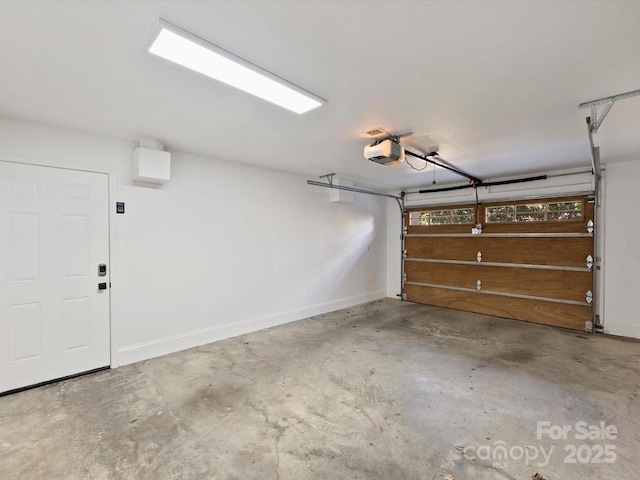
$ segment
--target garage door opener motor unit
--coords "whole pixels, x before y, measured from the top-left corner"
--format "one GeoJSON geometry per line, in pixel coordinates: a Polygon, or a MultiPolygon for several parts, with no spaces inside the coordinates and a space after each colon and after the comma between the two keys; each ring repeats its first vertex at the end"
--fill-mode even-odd
{"type": "Polygon", "coordinates": [[[364,158],[383,165],[394,165],[403,162],[403,147],[398,143],[390,139],[386,139],[378,143],[364,146],[364,158]]]}

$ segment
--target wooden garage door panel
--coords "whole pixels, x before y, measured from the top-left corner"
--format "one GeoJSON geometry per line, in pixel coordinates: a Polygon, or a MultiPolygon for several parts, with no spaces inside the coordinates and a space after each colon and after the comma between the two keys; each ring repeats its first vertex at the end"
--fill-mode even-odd
{"type": "MultiPolygon", "coordinates": [[[[525,222],[519,223],[514,222],[506,223],[483,223],[483,233],[529,233],[533,232],[540,233],[587,233],[586,222],[593,217],[587,218],[583,221],[563,222],[534,223],[525,222]]],[[[432,234],[439,235],[462,234],[470,234],[474,224],[463,224],[461,225],[435,225],[431,226],[409,225],[407,229],[407,234],[432,234]]]]}
{"type": "Polygon", "coordinates": [[[410,234],[435,234],[439,235],[448,234],[470,234],[473,224],[445,225],[428,226],[420,225],[409,225],[409,221],[407,216],[407,226],[408,224],[407,233],[410,234]]]}
{"type": "Polygon", "coordinates": [[[447,260],[477,261],[477,253],[482,252],[482,262],[567,266],[574,267],[586,267],[586,257],[593,254],[593,237],[484,237],[480,235],[471,237],[407,237],[405,241],[405,248],[408,253],[408,258],[447,260]]]}
{"type": "Polygon", "coordinates": [[[521,320],[579,330],[583,330],[586,321],[591,321],[591,307],[533,300],[504,297],[492,295],[410,285],[406,285],[405,290],[408,301],[439,306],[521,320]]]}
{"type": "Polygon", "coordinates": [[[530,237],[483,237],[478,239],[477,248],[482,254],[482,262],[510,263],[582,267],[586,267],[586,257],[593,254],[593,237],[552,237],[548,238],[530,237]]]}
{"type": "MultiPolygon", "coordinates": [[[[582,330],[585,322],[592,319],[593,308],[585,302],[587,291],[592,291],[593,273],[587,269],[587,257],[593,257],[593,236],[588,234],[587,223],[593,219],[594,204],[589,202],[586,196],[560,198],[516,200],[467,206],[417,207],[411,211],[422,213],[413,216],[414,221],[434,224],[409,226],[404,245],[406,252],[404,267],[406,278],[404,292],[408,300],[423,303],[582,330]],[[483,233],[473,236],[471,230],[477,221],[483,224],[483,233]],[[578,203],[581,209],[581,218],[577,220],[567,219],[578,211],[578,203]],[[463,207],[476,212],[472,217],[466,212],[455,212],[463,207]],[[487,211],[491,207],[492,221],[487,221],[487,211]],[[481,283],[481,290],[475,289],[479,279],[481,283]],[[461,221],[470,222],[463,225],[453,223],[461,221]]],[[[409,224],[412,215],[410,211],[405,220],[409,224]]]]}
{"type": "Polygon", "coordinates": [[[586,292],[591,289],[592,275],[591,271],[571,271],[496,267],[481,265],[465,265],[432,263],[407,261],[404,266],[408,282],[425,283],[475,289],[477,280],[482,281],[482,290],[560,299],[581,302],[585,301],[586,292]]]}
{"type": "Polygon", "coordinates": [[[405,249],[407,250],[409,258],[435,259],[442,260],[453,260],[476,261],[476,255],[478,251],[478,237],[453,237],[449,238],[427,237],[407,237],[405,240],[405,249]]]}

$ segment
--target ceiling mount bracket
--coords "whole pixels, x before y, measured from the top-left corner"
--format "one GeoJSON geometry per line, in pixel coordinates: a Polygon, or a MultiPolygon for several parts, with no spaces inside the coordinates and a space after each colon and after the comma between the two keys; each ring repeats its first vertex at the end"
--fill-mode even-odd
{"type": "Polygon", "coordinates": [[[400,139],[413,135],[413,131],[409,131],[404,133],[395,135],[393,134],[389,134],[389,136],[385,138],[381,139],[381,141],[386,140],[384,139],[389,139],[395,142],[396,143],[400,143],[400,139]]]}
{"type": "Polygon", "coordinates": [[[371,130],[365,133],[372,137],[379,137],[373,143],[374,146],[384,141],[389,140],[393,141],[395,143],[399,144],[401,139],[409,136],[413,135],[413,131],[408,131],[404,133],[398,134],[393,134],[380,127],[371,130]],[[384,134],[383,137],[379,135],[384,134]]]}
{"type": "Polygon", "coordinates": [[[326,178],[330,186],[333,186],[333,178],[336,174],[335,172],[333,173],[331,173],[324,175],[319,176],[319,178],[326,178]]]}
{"type": "Polygon", "coordinates": [[[640,90],[635,90],[625,93],[611,96],[592,101],[586,102],[579,104],[579,109],[587,108],[591,108],[591,122],[590,129],[591,133],[596,133],[604,121],[607,115],[616,101],[640,95],[640,90]],[[598,105],[605,105],[605,108],[598,119],[597,109],[598,105]]]}

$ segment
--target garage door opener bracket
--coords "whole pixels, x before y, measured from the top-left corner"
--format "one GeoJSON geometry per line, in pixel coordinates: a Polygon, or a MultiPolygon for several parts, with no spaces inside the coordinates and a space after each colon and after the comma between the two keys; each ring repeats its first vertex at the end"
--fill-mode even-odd
{"type": "Polygon", "coordinates": [[[637,96],[640,96],[640,89],[632,91],[583,103],[579,104],[579,109],[587,108],[591,108],[591,122],[590,129],[591,133],[596,133],[602,124],[612,107],[616,101],[637,96]],[[597,108],[600,104],[605,106],[599,118],[598,117],[597,108]]]}

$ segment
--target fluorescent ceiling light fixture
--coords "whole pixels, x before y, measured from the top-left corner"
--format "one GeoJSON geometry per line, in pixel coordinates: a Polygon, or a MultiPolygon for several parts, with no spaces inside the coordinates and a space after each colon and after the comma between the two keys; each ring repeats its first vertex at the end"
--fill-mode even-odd
{"type": "Polygon", "coordinates": [[[300,114],[318,107],[323,104],[324,100],[237,56],[165,21],[160,19],[152,33],[149,52],[195,71],[300,114]]]}

